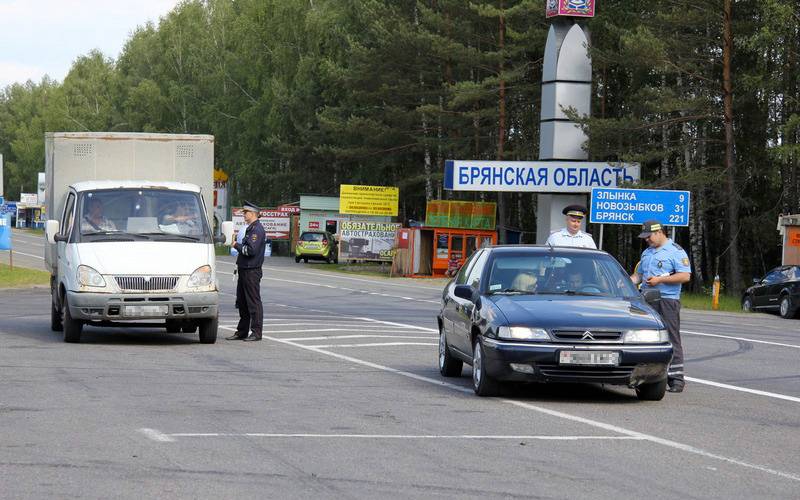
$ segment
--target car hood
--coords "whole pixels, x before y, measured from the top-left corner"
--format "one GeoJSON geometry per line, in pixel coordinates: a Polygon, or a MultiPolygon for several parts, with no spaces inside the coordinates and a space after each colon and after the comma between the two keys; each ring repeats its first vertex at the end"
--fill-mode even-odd
{"type": "Polygon", "coordinates": [[[140,241],[142,242],[103,242],[81,243],[76,246],[80,264],[90,266],[103,275],[189,275],[199,267],[213,264],[214,260],[213,245],[201,243],[140,241]]]}
{"type": "Polygon", "coordinates": [[[596,297],[549,295],[506,295],[491,297],[496,307],[505,317],[509,325],[518,326],[532,326],[550,329],[573,329],[603,328],[624,330],[629,329],[647,329],[664,328],[654,311],[642,300],[632,300],[596,297]]]}

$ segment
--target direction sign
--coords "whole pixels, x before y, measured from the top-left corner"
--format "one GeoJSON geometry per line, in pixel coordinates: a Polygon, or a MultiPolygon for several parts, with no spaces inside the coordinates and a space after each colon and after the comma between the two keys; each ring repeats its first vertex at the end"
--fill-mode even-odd
{"type": "Polygon", "coordinates": [[[593,188],[591,194],[590,222],[601,224],[625,224],[636,225],[641,224],[648,220],[657,220],[666,225],[673,226],[689,226],[690,191],[633,189],[603,188],[593,188]]]}

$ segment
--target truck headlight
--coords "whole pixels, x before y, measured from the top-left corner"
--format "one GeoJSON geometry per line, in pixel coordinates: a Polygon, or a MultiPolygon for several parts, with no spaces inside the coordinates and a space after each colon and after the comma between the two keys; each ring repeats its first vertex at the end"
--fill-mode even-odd
{"type": "Polygon", "coordinates": [[[503,339],[526,340],[550,340],[550,337],[546,330],[539,328],[534,328],[514,326],[501,326],[498,331],[498,337],[503,339]]]}
{"type": "Polygon", "coordinates": [[[663,343],[668,341],[668,334],[666,330],[644,329],[642,330],[629,330],[624,333],[623,342],[626,343],[663,343]]]}
{"type": "Polygon", "coordinates": [[[77,270],[78,281],[81,286],[85,286],[101,288],[106,286],[104,278],[94,269],[88,266],[80,265],[77,270]]]}
{"type": "Polygon", "coordinates": [[[211,266],[205,265],[199,268],[193,272],[188,281],[188,287],[199,287],[208,286],[213,283],[213,275],[211,266]]]}

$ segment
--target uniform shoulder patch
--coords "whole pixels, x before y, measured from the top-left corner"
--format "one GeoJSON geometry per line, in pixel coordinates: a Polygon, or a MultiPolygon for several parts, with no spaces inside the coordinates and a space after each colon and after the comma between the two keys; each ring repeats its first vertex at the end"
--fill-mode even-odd
{"type": "Polygon", "coordinates": [[[681,262],[682,262],[683,265],[688,266],[689,264],[689,259],[687,258],[683,258],[681,262]]]}

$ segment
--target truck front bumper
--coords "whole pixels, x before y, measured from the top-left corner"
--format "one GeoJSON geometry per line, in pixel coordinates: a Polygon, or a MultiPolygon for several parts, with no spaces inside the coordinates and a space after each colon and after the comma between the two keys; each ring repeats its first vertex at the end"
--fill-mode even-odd
{"type": "Polygon", "coordinates": [[[157,294],[115,294],[80,292],[67,291],[67,300],[72,318],[85,321],[102,321],[123,322],[137,320],[171,319],[178,320],[182,319],[186,320],[218,317],[218,292],[205,292],[157,294]]]}

